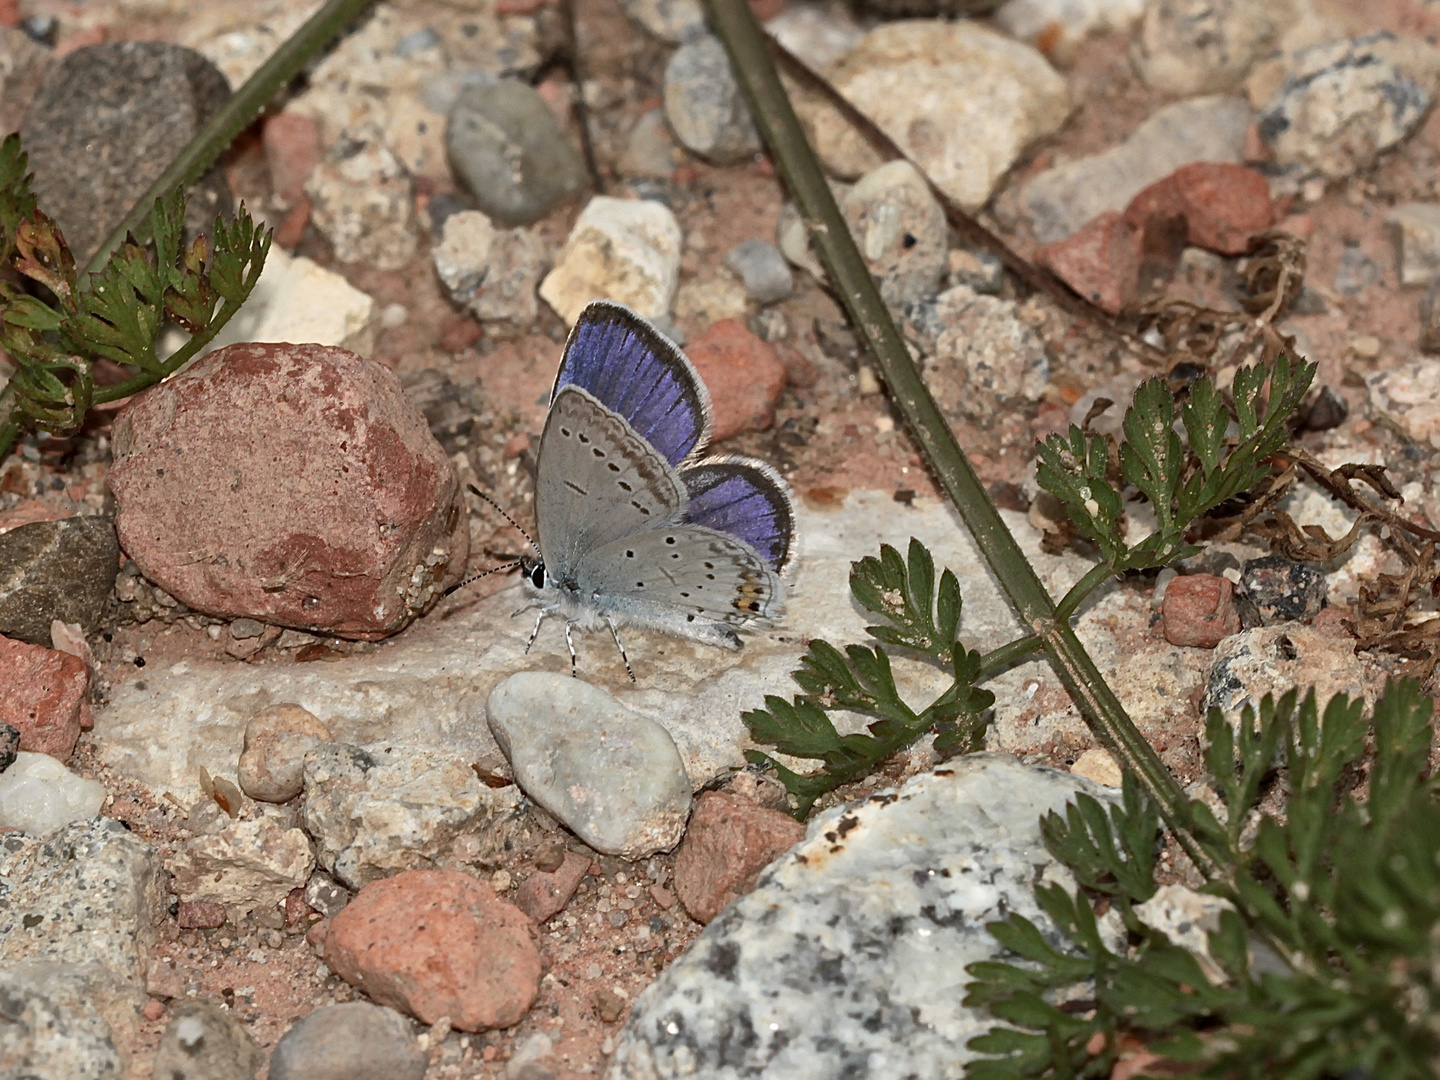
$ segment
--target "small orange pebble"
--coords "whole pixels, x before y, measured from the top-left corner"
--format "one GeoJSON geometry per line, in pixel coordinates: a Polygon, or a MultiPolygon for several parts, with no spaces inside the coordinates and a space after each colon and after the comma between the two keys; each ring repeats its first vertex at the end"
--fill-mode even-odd
{"type": "Polygon", "coordinates": [[[508,438],[503,449],[504,458],[509,459],[517,458],[531,448],[531,438],[528,432],[520,432],[508,438]]]}
{"type": "Polygon", "coordinates": [[[148,1020],[155,1021],[163,1017],[166,1011],[166,1006],[161,1000],[151,998],[145,1005],[143,1009],[144,1015],[148,1020]]]}

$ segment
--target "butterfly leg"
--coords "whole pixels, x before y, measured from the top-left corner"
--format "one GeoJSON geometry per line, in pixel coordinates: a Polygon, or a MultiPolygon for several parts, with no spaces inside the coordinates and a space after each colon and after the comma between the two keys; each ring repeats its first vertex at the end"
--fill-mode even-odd
{"type": "Polygon", "coordinates": [[[564,629],[567,646],[570,654],[572,669],[572,677],[578,677],[577,662],[577,658],[572,637],[572,628],[573,624],[567,620],[564,629]]]}
{"type": "Polygon", "coordinates": [[[536,639],[541,625],[547,613],[546,611],[541,610],[531,634],[529,637],[524,651],[527,655],[536,639]]]}
{"type": "Polygon", "coordinates": [[[631,667],[628,656],[619,636],[617,628],[613,620],[607,617],[607,623],[611,631],[616,644],[620,652],[628,675],[632,683],[636,683],[636,678],[631,667]]]}

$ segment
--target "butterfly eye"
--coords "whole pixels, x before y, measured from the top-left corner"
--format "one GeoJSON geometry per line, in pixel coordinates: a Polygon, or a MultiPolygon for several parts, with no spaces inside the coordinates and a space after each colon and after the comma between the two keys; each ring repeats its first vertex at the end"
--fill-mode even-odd
{"type": "Polygon", "coordinates": [[[529,576],[530,582],[536,589],[544,589],[546,578],[544,563],[536,563],[530,571],[529,576]]]}

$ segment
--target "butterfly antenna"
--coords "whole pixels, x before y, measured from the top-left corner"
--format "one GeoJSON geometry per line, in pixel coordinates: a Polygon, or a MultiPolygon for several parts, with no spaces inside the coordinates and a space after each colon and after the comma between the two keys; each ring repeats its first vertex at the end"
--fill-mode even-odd
{"type": "Polygon", "coordinates": [[[522,561],[518,559],[465,578],[460,582],[446,589],[443,595],[447,597],[458,590],[476,581],[495,573],[510,571],[522,565],[522,561]]]}
{"type": "Polygon", "coordinates": [[[525,538],[532,548],[538,553],[538,546],[529,533],[495,500],[472,484],[467,484],[469,491],[484,500],[502,516],[525,538]]]}

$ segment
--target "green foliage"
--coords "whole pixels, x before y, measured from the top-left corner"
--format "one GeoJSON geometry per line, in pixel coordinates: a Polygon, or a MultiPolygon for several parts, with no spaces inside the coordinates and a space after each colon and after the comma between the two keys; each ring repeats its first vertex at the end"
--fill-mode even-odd
{"type": "Polygon", "coordinates": [[[0,280],[0,345],[16,363],[16,370],[0,397],[0,457],[22,429],[38,428],[58,435],[78,430],[92,404],[122,397],[164,379],[203,348],[243,304],[260,277],[271,238],[242,208],[231,223],[217,218],[211,239],[201,236],[184,246],[184,189],[156,201],[151,218],[152,245],[142,246],[130,238],[99,273],[82,282],[72,255],[55,223],[37,209],[18,136],[11,134],[0,147],[0,257],[15,273],[0,280]],[[193,336],[179,351],[163,360],[156,353],[156,340],[167,322],[178,323],[193,336]],[[134,371],[133,377],[114,387],[96,388],[92,366],[101,357],[134,371]]]}
{"type": "Polygon", "coordinates": [[[1197,553],[1198,549],[1185,543],[1185,531],[1202,515],[1254,486],[1270,472],[1268,460],[1289,438],[1288,423],[1312,382],[1316,367],[1309,363],[1294,364],[1282,354],[1271,370],[1259,365],[1239,369],[1233,382],[1234,417],[1207,375],[1195,381],[1179,414],[1189,448],[1175,431],[1175,400],[1163,379],[1146,380],[1137,390],[1123,420],[1124,439],[1118,449],[1120,479],[1143,494],[1155,510],[1156,528],[1150,537],[1131,547],[1123,537],[1121,493],[1111,473],[1108,439],[1072,425],[1067,435],[1054,434],[1037,446],[1037,481],[1063,503],[1074,526],[1100,549],[1105,566],[1113,573],[1162,566],[1197,553]],[[1237,429],[1233,439],[1227,434],[1233,419],[1237,429]]]}
{"type": "Polygon", "coordinates": [[[907,558],[886,544],[878,558],[868,557],[851,566],[850,592],[865,610],[884,620],[866,628],[880,646],[850,645],[843,653],[824,641],[813,641],[793,676],[803,692],[790,701],[775,695],[766,696],[766,707],[743,715],[755,741],[772,745],[782,754],[822,761],[822,770],[802,776],[760,751],[747,752],[750,762],[772,766],[798,804],[794,813],[803,819],[818,796],[873,769],[883,760],[933,729],[938,731],[934,746],[942,754],[973,751],[982,745],[984,722],[980,714],[993,703],[993,694],[975,687],[981,672],[981,657],[956,640],[962,605],[958,580],[947,568],[936,583],[934,560],[923,544],[911,538],[907,558]],[[902,700],[884,644],[920,653],[952,675],[952,685],[918,713],[902,700]],[[838,710],[876,717],[866,732],[841,736],[828,714],[838,710]]]}
{"type": "Polygon", "coordinates": [[[1210,937],[1206,964],[1138,921],[1133,908],[1153,891],[1154,814],[1127,777],[1124,804],[1106,816],[1096,802],[1082,797],[1064,819],[1052,814],[1043,827],[1048,848],[1075,873],[1078,891],[1043,885],[1035,893],[1063,943],[1017,915],[990,928],[1018,960],[973,964],[967,1004],[988,1007],[1005,1025],[971,1041],[971,1048],[991,1056],[970,1063],[968,1076],[982,1079],[1108,1077],[1122,1045],[1137,1043],[1172,1063],[1212,1078],[1422,1078],[1440,1073],[1440,816],[1435,782],[1427,776],[1432,704],[1413,680],[1389,685],[1367,731],[1360,702],[1338,697],[1318,711],[1312,691],[1297,708],[1295,692],[1245,711],[1235,729],[1216,710],[1208,717],[1206,762],[1227,810],[1225,826],[1201,802],[1190,802],[1192,828],[1225,855],[1224,875],[1206,888],[1230,903],[1210,937]],[[1097,930],[1101,903],[1120,912],[1125,942],[1113,951],[1097,930]],[[1279,813],[1256,812],[1267,782],[1280,782],[1285,797],[1279,813]],[[1368,800],[1356,797],[1362,769],[1368,774],[1368,800]],[[1075,1001],[1077,993],[1085,1008],[1060,1008],[1056,999],[1075,1001]],[[1241,844],[1248,824],[1255,839],[1241,844]]]}

